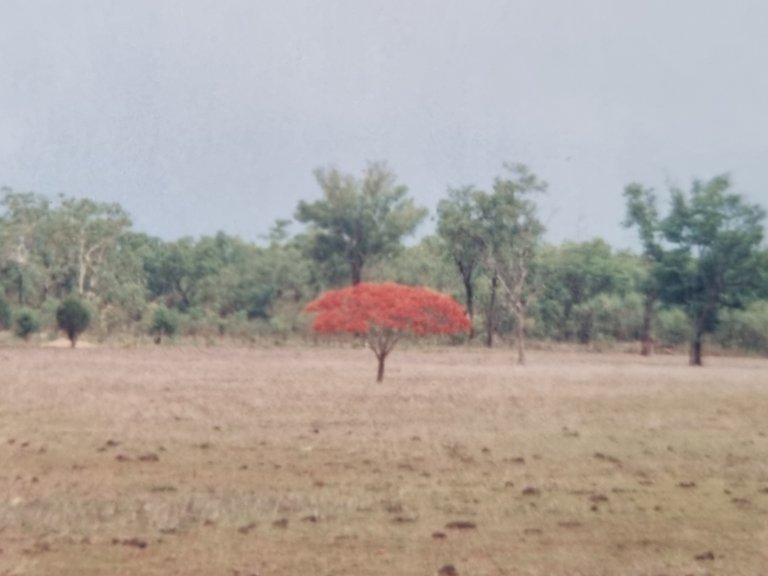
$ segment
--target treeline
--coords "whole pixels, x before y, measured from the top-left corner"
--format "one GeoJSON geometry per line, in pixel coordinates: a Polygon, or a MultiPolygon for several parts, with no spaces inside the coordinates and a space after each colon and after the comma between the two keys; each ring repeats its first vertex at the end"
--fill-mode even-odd
{"type": "Polygon", "coordinates": [[[543,242],[544,228],[536,214],[536,201],[547,185],[523,165],[507,165],[489,191],[473,187],[449,189],[436,212],[437,232],[409,245],[404,242],[428,216],[384,164],[370,164],[359,177],[328,168],[315,172],[323,197],[315,202],[300,202],[293,215],[300,230],[291,234],[292,220],[279,220],[259,245],[219,231],[215,236],[167,241],[132,230],[131,218],[120,205],[67,197],[54,198],[3,188],[0,221],[0,326],[27,338],[37,330],[51,335],[57,331],[56,310],[63,299],[75,294],[92,309],[91,337],[101,339],[187,337],[206,339],[279,340],[308,334],[308,320],[302,311],[305,304],[326,289],[366,281],[388,281],[427,286],[449,293],[465,305],[474,327],[472,339],[490,346],[497,339],[516,343],[523,362],[525,338],[596,345],[607,342],[644,342],[645,349],[691,343],[692,350],[707,338],[723,346],[768,353],[768,255],[763,244],[763,211],[732,192],[726,176],[695,183],[690,191],[672,190],[670,213],[661,216],[653,191],[634,183],[626,188],[626,225],[637,228],[642,251],[617,251],[601,239],[552,245],[543,242]]]}

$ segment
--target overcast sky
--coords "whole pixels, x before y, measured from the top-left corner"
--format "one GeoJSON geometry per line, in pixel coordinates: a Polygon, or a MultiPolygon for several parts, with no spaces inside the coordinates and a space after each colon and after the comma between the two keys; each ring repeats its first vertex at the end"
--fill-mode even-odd
{"type": "Polygon", "coordinates": [[[299,200],[321,197],[311,171],[327,164],[359,175],[367,162],[385,160],[419,203],[433,210],[449,186],[472,184],[488,188],[505,161],[526,163],[551,186],[539,207],[552,242],[603,237],[618,247],[633,245],[634,232],[622,230],[624,185],[634,180],[653,186],[665,196],[669,182],[687,187],[691,180],[731,172],[737,189],[766,207],[768,201],[768,2],[755,0],[0,0],[0,184],[53,197],[59,193],[121,203],[133,215],[136,229],[168,239],[223,231],[257,241],[278,218],[291,218],[299,200]]]}

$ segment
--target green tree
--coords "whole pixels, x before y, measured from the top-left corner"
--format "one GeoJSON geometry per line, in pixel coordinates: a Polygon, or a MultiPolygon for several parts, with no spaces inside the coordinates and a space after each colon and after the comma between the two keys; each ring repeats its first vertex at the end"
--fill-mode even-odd
{"type": "Polygon", "coordinates": [[[742,195],[731,192],[731,182],[728,176],[722,175],[705,182],[695,180],[689,193],[676,188],[671,191],[671,209],[660,225],[665,240],[669,246],[656,270],[662,298],[668,303],[680,305],[688,317],[691,327],[689,360],[691,365],[701,365],[704,334],[715,330],[720,309],[744,306],[758,286],[759,275],[755,271],[761,257],[760,249],[764,232],[762,224],[766,213],[760,206],[749,204],[742,195]]]}
{"type": "Polygon", "coordinates": [[[9,188],[3,188],[1,205],[4,213],[0,216],[0,277],[9,296],[15,294],[15,299],[20,306],[24,306],[31,300],[38,302],[43,298],[40,292],[44,285],[44,264],[42,248],[45,242],[45,233],[50,216],[50,203],[42,196],[32,193],[18,193],[9,188]]]}
{"type": "Polygon", "coordinates": [[[400,250],[402,238],[413,233],[418,225],[426,216],[426,210],[415,205],[412,199],[407,197],[407,188],[397,183],[394,173],[381,163],[373,163],[368,165],[361,179],[343,174],[334,168],[316,170],[315,176],[323,192],[323,199],[313,202],[300,201],[296,213],[296,219],[309,225],[309,243],[312,257],[319,262],[333,262],[335,258],[342,257],[349,268],[353,286],[361,282],[365,265],[372,260],[393,255],[400,250]]]}
{"type": "Polygon", "coordinates": [[[492,279],[496,280],[506,295],[506,301],[515,318],[515,333],[519,364],[525,364],[525,329],[530,292],[533,284],[531,276],[534,256],[543,235],[544,227],[536,213],[536,204],[532,196],[546,191],[547,185],[534,174],[523,164],[504,164],[511,176],[496,178],[492,193],[478,192],[476,198],[482,223],[475,232],[475,237],[484,247],[484,262],[492,279]]]}
{"type": "Polygon", "coordinates": [[[640,184],[632,183],[625,188],[624,193],[627,203],[627,209],[624,223],[625,227],[637,227],[648,272],[642,287],[644,299],[641,355],[648,356],[652,354],[655,339],[654,332],[654,321],[659,289],[657,277],[652,270],[661,263],[663,254],[660,219],[656,204],[656,197],[652,189],[643,188],[640,184]]]}
{"type": "Polygon", "coordinates": [[[17,311],[15,322],[15,334],[19,337],[27,341],[31,335],[40,330],[40,324],[36,313],[32,309],[24,308],[17,311]]]}
{"type": "Polygon", "coordinates": [[[90,326],[91,314],[89,308],[78,298],[74,296],[69,296],[62,301],[57,310],[56,317],[59,328],[65,332],[71,344],[72,349],[76,346],[79,336],[90,326]]]}
{"type": "MultiPolygon", "coordinates": [[[[470,332],[470,339],[474,338],[475,292],[475,281],[477,273],[483,264],[485,252],[485,243],[476,233],[482,226],[477,200],[478,191],[471,186],[459,188],[449,189],[448,198],[441,200],[437,208],[438,217],[437,230],[438,235],[442,239],[453,262],[457,268],[464,288],[465,306],[473,326],[470,332]]],[[[488,336],[492,339],[492,330],[488,336]]]]}
{"type": "Polygon", "coordinates": [[[637,256],[624,252],[615,253],[607,242],[600,238],[583,242],[566,242],[558,246],[545,246],[539,251],[537,259],[537,295],[535,307],[535,315],[543,325],[539,330],[547,337],[563,341],[575,340],[588,345],[595,334],[595,317],[605,311],[603,304],[609,296],[629,304],[633,301],[630,296],[637,291],[645,273],[642,263],[637,256]]]}
{"type": "Polygon", "coordinates": [[[61,197],[59,205],[49,218],[49,226],[47,244],[50,263],[64,269],[64,273],[72,279],[75,289],[80,297],[99,292],[98,282],[100,269],[108,260],[118,240],[131,226],[130,218],[120,205],[115,203],[102,203],[87,199],[61,197]]]}

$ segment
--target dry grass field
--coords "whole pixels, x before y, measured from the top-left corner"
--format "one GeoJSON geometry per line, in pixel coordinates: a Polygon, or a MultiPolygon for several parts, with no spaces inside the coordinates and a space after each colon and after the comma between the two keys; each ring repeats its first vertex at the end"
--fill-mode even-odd
{"type": "Polygon", "coordinates": [[[639,358],[633,355],[533,352],[526,368],[515,367],[510,350],[397,349],[388,362],[385,384],[375,385],[375,359],[369,351],[343,348],[232,349],[180,347],[75,350],[25,347],[0,349],[0,575],[227,575],[478,575],[768,575],[768,361],[756,359],[712,358],[704,369],[689,369],[682,357],[639,358]]]}

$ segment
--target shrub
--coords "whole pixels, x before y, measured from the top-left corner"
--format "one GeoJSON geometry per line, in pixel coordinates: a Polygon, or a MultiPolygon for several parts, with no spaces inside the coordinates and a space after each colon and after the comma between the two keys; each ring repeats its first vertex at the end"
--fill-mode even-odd
{"type": "Polygon", "coordinates": [[[81,300],[73,296],[64,299],[59,306],[56,313],[57,322],[60,329],[66,333],[72,347],[74,348],[80,335],[87,329],[90,324],[91,316],[90,310],[81,300]]]}
{"type": "Polygon", "coordinates": [[[719,343],[724,346],[760,353],[768,353],[768,301],[763,300],[749,304],[745,310],[725,310],[721,315],[716,337],[719,343]]]}
{"type": "Polygon", "coordinates": [[[15,320],[15,334],[19,337],[27,341],[31,335],[39,331],[40,325],[38,318],[35,312],[28,309],[22,309],[17,312],[15,320]]]}
{"type": "Polygon", "coordinates": [[[177,333],[178,329],[178,315],[161,304],[154,312],[150,333],[155,336],[155,343],[160,344],[164,336],[171,337],[177,333]]]}

